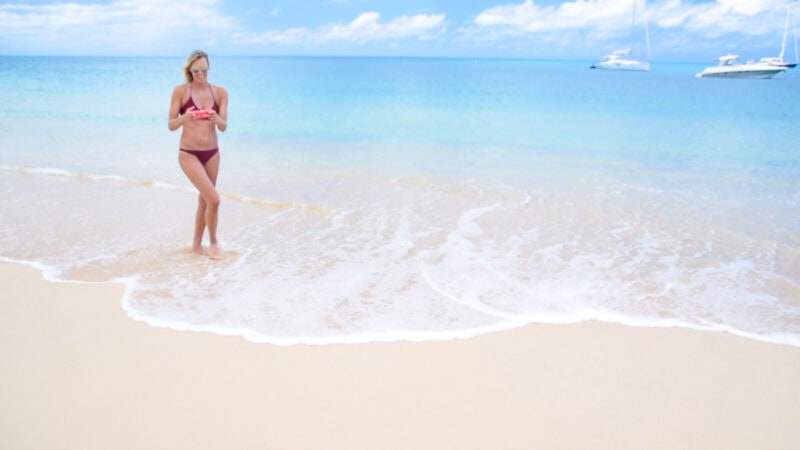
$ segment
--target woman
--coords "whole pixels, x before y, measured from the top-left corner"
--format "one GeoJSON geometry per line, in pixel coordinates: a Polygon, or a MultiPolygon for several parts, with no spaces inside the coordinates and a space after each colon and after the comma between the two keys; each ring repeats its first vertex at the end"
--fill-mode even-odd
{"type": "Polygon", "coordinates": [[[227,127],[227,113],[228,95],[225,89],[208,83],[209,58],[205,52],[198,50],[190,54],[183,69],[187,83],[175,87],[172,94],[168,125],[171,132],[183,127],[179,150],[179,164],[184,172],[199,192],[192,251],[198,254],[205,254],[202,245],[204,230],[208,229],[210,245],[207,254],[211,259],[219,259],[220,251],[217,241],[217,226],[220,197],[215,187],[220,163],[218,146],[217,131],[225,131],[227,127]]]}

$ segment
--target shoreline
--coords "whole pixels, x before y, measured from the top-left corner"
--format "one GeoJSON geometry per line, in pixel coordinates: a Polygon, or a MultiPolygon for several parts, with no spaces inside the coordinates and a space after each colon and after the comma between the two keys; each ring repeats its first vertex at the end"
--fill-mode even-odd
{"type": "Polygon", "coordinates": [[[222,330],[213,326],[177,325],[171,322],[142,315],[128,306],[125,299],[129,293],[131,278],[121,278],[108,281],[91,281],[62,279],[51,273],[59,271],[48,266],[36,262],[0,257],[0,265],[8,265],[25,267],[39,272],[45,281],[52,283],[93,285],[104,284],[118,284],[125,287],[121,299],[121,308],[129,319],[154,327],[179,332],[212,334],[217,336],[239,338],[256,345],[271,345],[280,347],[309,346],[389,344],[394,343],[427,343],[474,339],[488,334],[503,333],[531,326],[572,326],[590,323],[605,324],[629,328],[660,329],[679,329],[705,333],[718,333],[766,344],[790,347],[800,349],[800,344],[782,334],[777,334],[766,336],[739,330],[730,326],[718,325],[703,327],[691,325],[676,319],[665,322],[654,323],[642,319],[630,318],[620,315],[612,317],[581,319],[547,322],[533,322],[510,325],[492,325],[479,329],[470,329],[450,332],[446,336],[433,332],[397,333],[366,337],[356,336],[347,339],[333,340],[326,338],[265,338],[261,335],[230,329],[222,330]]]}
{"type": "Polygon", "coordinates": [[[252,343],[242,338],[153,327],[129,318],[121,306],[122,284],[48,283],[37,269],[0,260],[1,332],[0,443],[11,448],[62,449],[148,448],[435,449],[625,448],[790,449],[800,444],[800,383],[800,348],[760,342],[724,333],[677,328],[636,328],[596,322],[567,325],[531,325],[513,330],[451,341],[279,346],[252,343]]]}

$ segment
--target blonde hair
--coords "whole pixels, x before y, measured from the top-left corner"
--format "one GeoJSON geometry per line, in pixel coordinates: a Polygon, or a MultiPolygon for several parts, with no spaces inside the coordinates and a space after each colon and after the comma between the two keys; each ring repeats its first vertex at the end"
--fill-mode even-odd
{"type": "Polygon", "coordinates": [[[201,50],[194,50],[188,57],[186,63],[183,68],[183,72],[188,83],[193,81],[193,76],[190,69],[193,64],[199,59],[206,58],[206,59],[210,66],[210,62],[207,53],[201,50]]]}

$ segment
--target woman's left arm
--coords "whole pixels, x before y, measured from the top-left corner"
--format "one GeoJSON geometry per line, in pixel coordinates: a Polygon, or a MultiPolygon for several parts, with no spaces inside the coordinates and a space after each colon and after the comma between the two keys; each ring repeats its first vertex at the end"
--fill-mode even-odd
{"type": "Polygon", "coordinates": [[[213,116],[213,121],[216,126],[218,130],[224,132],[227,128],[227,117],[228,95],[227,91],[223,88],[219,87],[218,97],[219,99],[219,112],[213,116]]]}

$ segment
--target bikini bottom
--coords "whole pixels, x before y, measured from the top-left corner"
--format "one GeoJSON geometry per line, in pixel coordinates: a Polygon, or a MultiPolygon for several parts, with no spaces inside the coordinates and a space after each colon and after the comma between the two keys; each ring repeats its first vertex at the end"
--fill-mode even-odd
{"type": "Polygon", "coordinates": [[[194,156],[204,165],[213,157],[219,152],[219,147],[207,150],[192,150],[180,148],[179,150],[186,153],[190,154],[194,156]]]}

